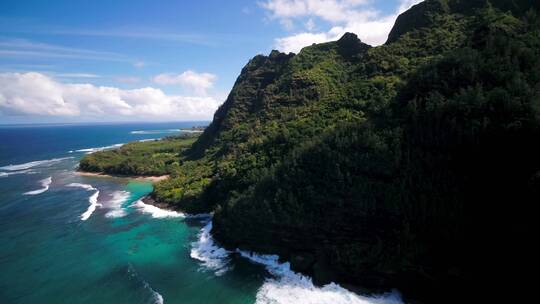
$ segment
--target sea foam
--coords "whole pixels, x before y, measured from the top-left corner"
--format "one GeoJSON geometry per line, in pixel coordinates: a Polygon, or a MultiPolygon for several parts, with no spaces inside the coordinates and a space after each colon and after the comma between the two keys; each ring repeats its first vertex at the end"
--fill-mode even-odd
{"type": "MultiPolygon", "coordinates": [[[[400,293],[396,291],[380,295],[364,296],[356,294],[334,283],[319,287],[314,285],[310,277],[292,271],[288,262],[280,263],[278,255],[264,255],[237,250],[238,254],[254,263],[264,265],[271,277],[266,279],[257,292],[256,299],[256,304],[276,304],[297,303],[302,304],[306,303],[315,304],[384,304],[403,304],[400,293]]],[[[191,257],[202,262],[203,266],[211,270],[221,272],[216,275],[221,274],[227,270],[227,266],[230,260],[230,252],[216,245],[210,233],[213,223],[209,221],[207,225],[201,229],[197,241],[192,243],[191,257]]]]}
{"type": "Polygon", "coordinates": [[[99,204],[98,205],[99,190],[96,190],[96,192],[90,196],[89,201],[90,204],[87,210],[80,216],[82,221],[85,221],[91,216],[98,206],[102,206],[99,204]]]}
{"type": "Polygon", "coordinates": [[[147,142],[158,141],[162,139],[160,138],[153,138],[149,139],[146,139],[138,140],[138,142],[147,142]]]}
{"type": "Polygon", "coordinates": [[[45,192],[49,189],[50,185],[52,182],[52,177],[48,177],[39,181],[42,187],[41,189],[36,190],[23,193],[25,195],[37,195],[45,192]]]}
{"type": "Polygon", "coordinates": [[[11,165],[0,167],[1,170],[12,171],[16,171],[29,169],[34,167],[47,166],[48,166],[61,161],[73,158],[74,157],[65,157],[63,158],[57,158],[46,160],[39,160],[21,164],[11,165]]]}
{"type": "Polygon", "coordinates": [[[27,169],[25,170],[14,171],[4,172],[0,172],[0,177],[6,177],[14,175],[29,174],[36,174],[40,172],[36,171],[35,171],[31,169],[27,169]]]}
{"type": "Polygon", "coordinates": [[[88,191],[96,191],[89,198],[89,202],[90,204],[88,208],[80,217],[82,221],[85,221],[91,216],[98,206],[102,205],[98,203],[98,199],[100,191],[92,186],[87,184],[76,183],[72,183],[67,185],[69,187],[76,187],[84,189],[88,191]]]}
{"type": "Polygon", "coordinates": [[[362,296],[347,290],[335,283],[331,283],[321,287],[315,286],[310,277],[291,271],[289,262],[280,263],[278,255],[263,255],[236,250],[242,257],[246,258],[255,263],[264,265],[269,273],[274,277],[268,278],[260,288],[256,296],[256,304],[277,303],[304,303],[361,304],[365,304],[369,303],[378,304],[386,303],[393,304],[403,303],[400,294],[396,291],[382,295],[368,296],[362,296]]]}
{"type": "Polygon", "coordinates": [[[125,191],[117,191],[112,194],[112,198],[108,205],[106,207],[110,209],[105,215],[106,217],[111,218],[117,218],[122,217],[126,215],[126,211],[123,208],[123,204],[129,199],[130,195],[130,193],[125,191]]]}
{"type": "Polygon", "coordinates": [[[216,245],[210,232],[212,228],[212,222],[211,220],[200,230],[197,241],[192,243],[192,248],[190,253],[190,257],[202,262],[201,264],[204,268],[212,270],[218,276],[224,274],[228,270],[229,256],[230,252],[216,245]]]}
{"type": "Polygon", "coordinates": [[[111,145],[109,146],[97,147],[80,149],[73,151],[69,151],[69,153],[78,152],[82,152],[86,154],[90,154],[95,152],[113,149],[118,148],[124,145],[124,143],[120,143],[118,144],[111,145]]]}
{"type": "Polygon", "coordinates": [[[152,205],[146,204],[141,199],[136,201],[133,205],[136,209],[137,208],[140,212],[149,214],[154,218],[166,218],[170,217],[174,218],[179,217],[184,217],[186,216],[182,213],[170,210],[161,209],[157,207],[152,205]]]}
{"type": "Polygon", "coordinates": [[[75,187],[82,188],[88,191],[96,190],[98,190],[91,185],[87,184],[76,183],[72,183],[65,186],[71,187],[75,187]]]}

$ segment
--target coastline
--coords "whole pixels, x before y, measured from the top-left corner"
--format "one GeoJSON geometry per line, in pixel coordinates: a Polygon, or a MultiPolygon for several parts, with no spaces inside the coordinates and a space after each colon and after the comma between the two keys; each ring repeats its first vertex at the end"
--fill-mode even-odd
{"type": "Polygon", "coordinates": [[[149,181],[153,183],[156,183],[165,180],[169,178],[169,175],[155,176],[148,176],[126,175],[119,175],[102,173],[92,172],[77,171],[74,173],[81,176],[99,177],[112,178],[124,178],[142,181],[149,181]]]}
{"type": "MultiPolygon", "coordinates": [[[[74,173],[80,176],[96,177],[105,178],[121,178],[142,181],[148,181],[153,183],[153,184],[167,179],[171,176],[167,175],[157,176],[150,176],[128,175],[119,175],[102,173],[94,172],[87,172],[78,170],[74,173]]],[[[159,202],[149,194],[141,198],[141,201],[145,204],[151,205],[161,209],[175,211],[180,212],[184,212],[173,205],[167,203],[159,202]]]]}
{"type": "Polygon", "coordinates": [[[140,199],[145,204],[154,206],[160,209],[173,211],[182,212],[183,214],[183,211],[178,208],[175,208],[175,206],[167,203],[159,202],[149,195],[147,195],[140,199]]]}

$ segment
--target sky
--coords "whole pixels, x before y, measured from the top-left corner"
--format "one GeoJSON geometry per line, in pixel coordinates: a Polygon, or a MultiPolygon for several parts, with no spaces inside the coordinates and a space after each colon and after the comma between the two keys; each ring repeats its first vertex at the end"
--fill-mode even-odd
{"type": "Polygon", "coordinates": [[[257,54],[268,54],[272,50],[298,53],[304,46],[338,39],[346,32],[355,32],[363,42],[376,46],[384,43],[398,14],[421,1],[417,0],[271,0],[251,1],[111,0],[1,0],[0,5],[0,124],[33,123],[150,121],[190,121],[211,120],[215,111],[225,100],[243,66],[257,54]]]}

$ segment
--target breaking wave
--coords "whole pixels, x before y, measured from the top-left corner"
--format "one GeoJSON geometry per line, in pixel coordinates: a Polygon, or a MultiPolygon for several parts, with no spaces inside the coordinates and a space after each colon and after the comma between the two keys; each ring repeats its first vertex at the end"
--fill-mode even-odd
{"type": "Polygon", "coordinates": [[[45,192],[49,189],[50,185],[52,182],[52,177],[48,177],[39,181],[42,187],[41,189],[31,191],[23,193],[25,195],[37,195],[45,192]]]}
{"type": "Polygon", "coordinates": [[[26,170],[15,171],[7,172],[0,172],[0,177],[7,177],[12,175],[25,174],[34,174],[38,172],[28,169],[26,170]]]}
{"type": "Polygon", "coordinates": [[[16,171],[29,169],[35,167],[45,166],[49,166],[55,163],[65,160],[73,158],[74,157],[66,157],[62,158],[57,158],[46,160],[39,160],[21,164],[11,165],[0,167],[1,170],[12,171],[16,171]]]}
{"type": "Polygon", "coordinates": [[[157,207],[152,205],[146,204],[141,200],[143,199],[139,199],[132,205],[136,208],[137,208],[140,212],[149,214],[154,218],[180,217],[184,217],[186,216],[182,213],[170,210],[161,209],[157,207]]]}
{"type": "MultiPolygon", "coordinates": [[[[348,290],[335,283],[331,283],[321,287],[315,286],[310,277],[292,271],[288,262],[280,263],[278,255],[264,255],[237,250],[238,254],[254,263],[264,265],[271,277],[266,279],[257,292],[256,299],[256,304],[280,304],[297,303],[302,304],[306,303],[315,304],[399,304],[403,303],[399,292],[394,291],[380,295],[366,296],[359,295],[348,290]]],[[[202,228],[197,241],[192,243],[191,257],[202,262],[203,266],[211,270],[216,271],[216,275],[224,273],[230,260],[230,252],[216,245],[210,233],[213,221],[209,221],[207,225],[202,228]]]]}
{"type": "Polygon", "coordinates": [[[89,198],[89,202],[90,204],[88,208],[80,217],[82,221],[85,221],[91,216],[98,206],[102,205],[98,203],[98,199],[100,191],[92,186],[87,184],[76,183],[72,183],[67,185],[69,187],[75,187],[84,189],[88,191],[96,191],[89,198]]]}
{"type": "Polygon", "coordinates": [[[88,191],[94,190],[98,190],[91,185],[87,184],[76,183],[72,183],[67,185],[69,187],[75,187],[82,188],[88,191]]]}
{"type": "Polygon", "coordinates": [[[246,258],[255,263],[264,265],[269,273],[274,277],[268,278],[260,288],[256,296],[256,303],[259,304],[303,303],[362,304],[390,304],[399,304],[403,303],[400,295],[397,291],[381,295],[369,296],[362,296],[354,293],[346,289],[335,283],[331,283],[321,287],[315,286],[310,277],[291,271],[289,262],[280,263],[278,255],[263,255],[236,250],[242,257],[246,258]]]}
{"type": "Polygon", "coordinates": [[[223,274],[229,269],[227,266],[229,262],[229,254],[230,252],[216,245],[210,233],[212,226],[212,221],[210,220],[201,230],[198,236],[198,240],[192,243],[192,248],[190,253],[190,257],[202,262],[202,266],[215,272],[218,277],[223,274]]]}
{"type": "Polygon", "coordinates": [[[129,199],[130,195],[130,193],[125,191],[117,191],[112,194],[112,198],[107,207],[110,208],[110,212],[109,210],[105,215],[106,217],[111,218],[117,218],[122,217],[126,215],[126,211],[123,208],[123,204],[129,199]]]}
{"type": "Polygon", "coordinates": [[[86,221],[93,213],[98,206],[101,206],[101,204],[98,204],[99,190],[96,190],[96,192],[90,196],[89,201],[90,204],[87,210],[80,216],[82,221],[86,221]]]}
{"type": "Polygon", "coordinates": [[[118,143],[120,144],[116,144],[108,146],[98,147],[90,148],[80,149],[73,151],[69,151],[69,153],[79,152],[89,154],[100,151],[113,149],[118,148],[124,145],[124,143],[118,143]]]}

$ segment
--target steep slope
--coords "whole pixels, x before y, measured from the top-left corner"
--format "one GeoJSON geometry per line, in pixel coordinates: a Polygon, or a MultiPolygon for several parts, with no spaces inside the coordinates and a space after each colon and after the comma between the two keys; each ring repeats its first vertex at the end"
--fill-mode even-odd
{"type": "Polygon", "coordinates": [[[225,246],[278,254],[291,261],[294,269],[312,274],[321,284],[332,280],[375,289],[397,287],[411,298],[442,302],[458,299],[481,282],[504,282],[508,291],[515,291],[509,280],[525,285],[516,269],[522,269],[534,260],[528,244],[533,237],[533,207],[538,198],[539,151],[540,49],[539,17],[532,7],[538,7],[538,1],[486,1],[430,0],[422,3],[400,16],[385,45],[373,48],[360,42],[354,34],[347,34],[338,41],[306,47],[298,55],[273,53],[253,58],[243,70],[226,102],[216,113],[213,122],[188,153],[177,175],[169,181],[158,184],[153,196],[189,212],[215,211],[213,234],[225,246]]]}
{"type": "Polygon", "coordinates": [[[291,260],[297,269],[310,272],[322,281],[337,280],[373,287],[396,286],[409,295],[440,302],[440,295],[451,292],[457,299],[478,282],[507,282],[505,289],[510,290],[509,277],[526,287],[526,281],[517,279],[521,271],[533,262],[530,240],[534,238],[534,206],[538,200],[539,144],[538,96],[539,64],[538,32],[531,36],[516,19],[504,17],[493,22],[487,29],[481,28],[472,37],[470,45],[425,66],[412,76],[397,97],[394,112],[384,119],[370,119],[364,124],[343,124],[322,138],[293,151],[290,158],[255,187],[220,209],[215,218],[216,236],[234,247],[245,247],[266,252],[277,252],[291,260]]]}

